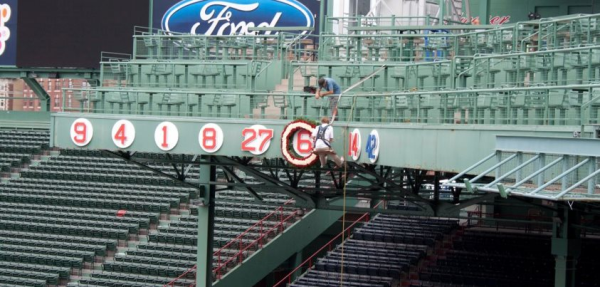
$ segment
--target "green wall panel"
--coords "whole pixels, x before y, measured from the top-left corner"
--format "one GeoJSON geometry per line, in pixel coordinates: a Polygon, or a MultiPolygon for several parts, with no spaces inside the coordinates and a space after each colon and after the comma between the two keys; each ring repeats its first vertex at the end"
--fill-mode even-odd
{"type": "MultiPolygon", "coordinates": [[[[339,154],[344,154],[347,160],[351,160],[347,154],[349,142],[349,132],[358,129],[361,134],[361,154],[357,161],[361,163],[370,163],[365,150],[368,135],[374,128],[379,132],[380,140],[378,164],[431,170],[460,171],[493,152],[497,135],[572,137],[573,132],[580,130],[580,126],[531,126],[467,125],[403,124],[379,124],[375,123],[365,124],[337,122],[334,131],[336,139],[332,145],[339,154]]],[[[274,131],[274,136],[267,151],[260,157],[281,158],[281,134],[288,121],[283,120],[225,119],[166,117],[157,118],[149,116],[73,114],[64,113],[52,115],[52,132],[51,145],[62,148],[77,148],[118,150],[111,137],[113,125],[119,120],[126,119],[132,122],[136,131],[136,139],[130,147],[122,150],[163,153],[155,143],[154,131],[162,121],[171,121],[179,130],[179,141],[170,153],[193,154],[207,154],[200,147],[198,139],[201,127],[208,123],[218,124],[224,132],[224,145],[213,155],[238,156],[256,156],[248,152],[241,150],[242,130],[256,124],[260,124],[274,131]],[[71,139],[70,128],[74,121],[81,117],[88,119],[93,126],[94,134],[92,140],[84,147],[77,147],[71,139]]],[[[582,137],[591,137],[593,131],[589,128],[582,137]]]]}

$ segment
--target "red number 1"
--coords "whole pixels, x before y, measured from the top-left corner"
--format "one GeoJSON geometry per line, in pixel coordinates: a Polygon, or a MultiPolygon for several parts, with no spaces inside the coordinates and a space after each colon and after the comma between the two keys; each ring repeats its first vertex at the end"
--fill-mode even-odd
{"type": "Polygon", "coordinates": [[[163,135],[163,141],[161,145],[164,148],[168,148],[167,137],[167,127],[166,125],[162,127],[163,135]]]}

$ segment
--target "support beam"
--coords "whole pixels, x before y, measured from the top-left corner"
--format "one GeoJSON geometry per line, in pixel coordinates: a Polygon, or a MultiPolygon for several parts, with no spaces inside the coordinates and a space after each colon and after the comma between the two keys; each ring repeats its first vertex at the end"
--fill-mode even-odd
{"type": "MultiPolygon", "coordinates": [[[[193,188],[197,190],[202,190],[200,187],[179,179],[179,178],[163,172],[159,169],[153,168],[144,163],[145,162],[149,163],[153,161],[148,161],[140,162],[137,160],[140,158],[135,158],[130,154],[126,152],[120,151],[116,152],[108,150],[101,150],[106,154],[116,157],[120,158],[126,161],[134,164],[144,169],[151,171],[156,174],[160,176],[168,178],[180,182],[187,187],[193,188]]],[[[214,167],[216,165],[212,162],[210,165],[214,167]]],[[[209,165],[210,164],[203,162],[200,164],[205,164],[209,165]]],[[[199,195],[202,196],[202,194],[199,195]]]]}
{"type": "MultiPolygon", "coordinates": [[[[198,230],[197,253],[197,265],[196,286],[212,286],[213,279],[212,270],[214,222],[215,210],[215,185],[208,184],[216,179],[216,167],[213,165],[201,165],[200,170],[200,186],[205,192],[200,196],[201,204],[198,209],[198,230]]],[[[203,156],[201,158],[210,160],[210,156],[203,156]]]]}
{"type": "Polygon", "coordinates": [[[22,78],[25,82],[31,89],[36,95],[39,99],[41,103],[41,111],[50,111],[50,108],[51,98],[49,95],[36,79],[32,77],[24,77],[22,78]]]}
{"type": "Polygon", "coordinates": [[[577,286],[575,277],[576,271],[576,263],[581,251],[581,246],[580,231],[574,226],[580,224],[580,212],[572,210],[567,207],[564,207],[555,214],[553,226],[552,243],[552,253],[555,257],[556,261],[555,274],[555,287],[573,287],[577,286]]]}
{"type": "Polygon", "coordinates": [[[216,161],[227,164],[237,163],[237,168],[245,173],[253,176],[258,179],[263,181],[267,186],[273,186],[274,190],[282,192],[295,199],[297,206],[302,206],[310,208],[314,208],[314,202],[312,198],[308,195],[301,191],[287,184],[282,182],[277,179],[274,179],[251,166],[246,165],[227,157],[219,156],[216,161]]]}
{"type": "MultiPolygon", "coordinates": [[[[298,252],[297,252],[292,256],[292,260],[290,260],[290,261],[292,265],[290,269],[291,270],[295,269],[298,266],[302,264],[303,260],[302,251],[298,252]]],[[[299,269],[292,275],[292,281],[296,280],[301,274],[302,276],[302,271],[303,270],[299,269]]]]}
{"type": "Polygon", "coordinates": [[[485,25],[489,23],[489,4],[490,0],[479,0],[479,9],[480,23],[481,25],[485,25]]]}

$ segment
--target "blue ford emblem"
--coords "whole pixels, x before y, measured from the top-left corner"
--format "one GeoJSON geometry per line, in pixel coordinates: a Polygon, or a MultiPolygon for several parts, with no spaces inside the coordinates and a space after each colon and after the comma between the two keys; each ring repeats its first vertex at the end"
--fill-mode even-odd
{"type": "MultiPolygon", "coordinates": [[[[176,4],[165,13],[162,20],[162,29],[171,32],[179,32],[195,34],[216,35],[235,35],[252,33],[248,28],[255,27],[302,27],[313,28],[315,20],[312,12],[301,3],[295,0],[185,0],[176,4]]],[[[307,33],[309,29],[297,32],[307,33]]],[[[271,34],[271,31],[267,31],[263,34],[271,34]]]]}

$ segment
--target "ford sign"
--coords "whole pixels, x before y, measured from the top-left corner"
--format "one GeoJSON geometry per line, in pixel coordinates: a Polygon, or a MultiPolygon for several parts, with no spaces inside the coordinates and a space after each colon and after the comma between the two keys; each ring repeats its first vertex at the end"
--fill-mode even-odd
{"type": "MultiPolygon", "coordinates": [[[[315,20],[312,12],[303,5],[295,0],[184,0],[171,7],[164,15],[161,22],[163,30],[171,32],[181,32],[194,34],[215,35],[237,35],[254,33],[248,29],[254,27],[302,27],[313,28],[315,20]]],[[[267,31],[263,34],[271,34],[271,31],[267,31]]],[[[300,32],[306,34],[308,29],[300,32]]]]}

